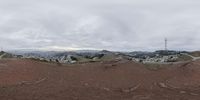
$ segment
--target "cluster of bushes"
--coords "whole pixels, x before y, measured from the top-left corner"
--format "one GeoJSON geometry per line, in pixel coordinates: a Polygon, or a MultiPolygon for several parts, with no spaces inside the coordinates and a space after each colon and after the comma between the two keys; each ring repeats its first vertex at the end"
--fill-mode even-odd
{"type": "Polygon", "coordinates": [[[103,54],[97,54],[93,55],[83,55],[83,57],[88,59],[92,59],[96,57],[100,59],[101,58],[105,55],[103,54]]]}

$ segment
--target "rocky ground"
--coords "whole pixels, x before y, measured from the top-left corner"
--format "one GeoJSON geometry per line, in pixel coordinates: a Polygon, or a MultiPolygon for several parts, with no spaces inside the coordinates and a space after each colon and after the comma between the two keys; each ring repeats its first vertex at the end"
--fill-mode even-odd
{"type": "Polygon", "coordinates": [[[200,96],[200,60],[193,61],[176,64],[167,64],[163,65],[155,64],[142,64],[124,60],[120,61],[109,61],[88,63],[76,64],[68,64],[64,65],[53,63],[40,62],[26,59],[4,59],[0,61],[0,100],[199,100],[200,96]]]}

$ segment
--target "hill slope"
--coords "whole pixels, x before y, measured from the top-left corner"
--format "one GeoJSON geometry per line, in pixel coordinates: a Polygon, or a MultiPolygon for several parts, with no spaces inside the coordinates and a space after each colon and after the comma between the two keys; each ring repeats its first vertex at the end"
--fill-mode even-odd
{"type": "Polygon", "coordinates": [[[200,61],[197,61],[177,64],[165,65],[156,65],[157,69],[155,70],[151,70],[147,68],[149,66],[138,63],[135,63],[131,61],[108,61],[83,64],[63,65],[61,66],[56,64],[39,62],[31,60],[18,59],[14,59],[10,60],[6,59],[4,60],[0,60],[0,96],[1,100],[7,100],[11,99],[20,100],[82,100],[198,100],[200,97],[200,90],[199,86],[200,82],[200,61]]]}

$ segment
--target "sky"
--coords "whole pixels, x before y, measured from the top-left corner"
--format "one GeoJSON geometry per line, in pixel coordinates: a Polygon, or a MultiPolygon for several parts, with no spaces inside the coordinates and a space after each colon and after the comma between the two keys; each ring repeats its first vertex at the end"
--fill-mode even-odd
{"type": "Polygon", "coordinates": [[[80,50],[85,49],[90,50],[103,50],[101,49],[120,51],[148,51],[164,49],[164,38],[168,38],[168,49],[179,50],[200,50],[200,5],[200,0],[0,0],[0,47],[7,50],[18,49],[28,49],[51,50],[80,50]]]}

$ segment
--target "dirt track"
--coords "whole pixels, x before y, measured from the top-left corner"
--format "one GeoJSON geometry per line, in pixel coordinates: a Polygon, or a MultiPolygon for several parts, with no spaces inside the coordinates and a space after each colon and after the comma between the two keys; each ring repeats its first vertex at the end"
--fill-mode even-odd
{"type": "Polygon", "coordinates": [[[128,62],[102,62],[83,64],[63,65],[51,64],[29,60],[11,59],[9,60],[0,60],[0,100],[199,100],[200,96],[200,61],[196,61],[188,63],[165,65],[159,66],[159,68],[155,70],[151,70],[144,65],[132,62],[126,61],[128,62]]]}

